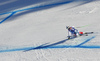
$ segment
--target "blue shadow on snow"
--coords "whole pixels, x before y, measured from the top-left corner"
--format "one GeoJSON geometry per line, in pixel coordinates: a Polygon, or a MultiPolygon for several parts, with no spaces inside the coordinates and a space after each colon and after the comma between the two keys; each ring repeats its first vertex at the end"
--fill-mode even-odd
{"type": "MultiPolygon", "coordinates": [[[[5,18],[5,19],[0,22],[0,24],[2,23],[11,17],[10,17],[13,16],[13,20],[16,17],[21,15],[23,15],[31,12],[39,11],[39,10],[44,10],[45,9],[51,8],[56,6],[58,6],[63,4],[67,4],[72,2],[78,2],[78,1],[82,1],[83,3],[79,4],[78,6],[82,5],[93,1],[96,1],[96,0],[64,0],[64,2],[54,3],[53,4],[48,4],[48,5],[40,5],[40,6],[36,6],[36,7],[30,7],[31,8],[21,9],[21,10],[17,10],[12,12],[5,12],[5,13],[2,13],[0,15],[8,14],[11,13],[8,17],[5,18]],[[18,13],[18,14],[14,15],[15,13],[18,13]],[[25,12],[22,12],[22,11],[25,11],[25,12]],[[21,13],[18,13],[18,12],[21,12],[21,13]],[[84,2],[84,1],[86,1],[84,2]],[[14,15],[14,16],[13,15],[14,15]]],[[[41,0],[40,2],[39,1],[35,1],[35,0],[30,0],[34,2],[30,2],[28,1],[28,3],[27,4],[25,4],[23,6],[25,5],[26,7],[27,5],[31,5],[32,3],[36,4],[37,3],[43,2],[47,0],[41,0]]],[[[20,0],[18,0],[17,2],[15,2],[16,4],[13,3],[12,4],[9,4],[10,6],[13,4],[13,5],[16,5],[17,3],[20,3],[18,4],[19,6],[20,4],[22,5],[21,3],[22,3],[22,0],[21,0],[21,2],[20,2],[20,0]],[[19,2],[18,2],[19,1],[19,2]]],[[[27,2],[27,0],[24,0],[24,2],[27,2]]],[[[22,7],[22,6],[20,6],[17,8],[22,7]]],[[[14,8],[15,6],[13,8],[16,9],[14,8]]],[[[3,7],[4,8],[4,7],[3,7]]],[[[9,7],[8,8],[9,8],[9,7]]],[[[2,10],[2,9],[1,9],[2,10]]]]}
{"type": "Polygon", "coordinates": [[[63,43],[69,40],[67,39],[63,40],[56,43],[55,43],[48,45],[47,44],[49,43],[46,43],[36,47],[28,47],[22,48],[10,49],[4,50],[0,50],[0,53],[4,52],[8,52],[19,51],[27,52],[27,51],[39,49],[50,49],[63,48],[84,48],[93,49],[100,48],[100,46],[87,46],[82,44],[85,44],[94,38],[96,37],[94,36],[90,38],[83,42],[78,45],[70,46],[72,45],[57,45],[63,43]]]}

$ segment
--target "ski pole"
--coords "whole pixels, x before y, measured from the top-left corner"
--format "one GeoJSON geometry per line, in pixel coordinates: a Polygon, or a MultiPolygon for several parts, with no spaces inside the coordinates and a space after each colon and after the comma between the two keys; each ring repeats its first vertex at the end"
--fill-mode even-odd
{"type": "Polygon", "coordinates": [[[68,31],[68,38],[69,36],[69,29],[68,31]]]}

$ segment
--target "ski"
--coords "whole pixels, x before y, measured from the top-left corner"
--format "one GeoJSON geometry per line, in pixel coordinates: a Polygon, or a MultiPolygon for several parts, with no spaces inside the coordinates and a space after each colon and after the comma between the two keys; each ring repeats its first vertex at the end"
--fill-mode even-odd
{"type": "Polygon", "coordinates": [[[83,34],[91,34],[95,32],[93,32],[86,32],[83,34]]]}
{"type": "Polygon", "coordinates": [[[76,37],[68,36],[67,37],[68,39],[72,39],[82,36],[88,36],[88,34],[93,34],[95,32],[84,32],[83,34],[76,37]]]}

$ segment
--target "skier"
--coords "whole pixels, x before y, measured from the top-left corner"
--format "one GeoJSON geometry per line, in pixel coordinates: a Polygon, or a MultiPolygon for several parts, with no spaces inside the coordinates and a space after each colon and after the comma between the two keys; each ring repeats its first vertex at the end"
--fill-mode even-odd
{"type": "Polygon", "coordinates": [[[83,35],[83,32],[78,32],[77,28],[76,30],[74,26],[69,27],[71,26],[66,26],[66,29],[68,29],[68,38],[73,37],[77,37],[77,34],[81,35],[79,36],[83,35]],[[71,34],[71,36],[69,36],[69,31],[71,34]]]}

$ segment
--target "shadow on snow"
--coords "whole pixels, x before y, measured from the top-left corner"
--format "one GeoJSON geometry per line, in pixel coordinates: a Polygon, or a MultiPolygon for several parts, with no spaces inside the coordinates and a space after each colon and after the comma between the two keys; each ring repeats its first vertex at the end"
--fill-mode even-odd
{"type": "MultiPolygon", "coordinates": [[[[47,9],[61,5],[66,4],[68,4],[74,2],[81,2],[81,3],[75,6],[74,7],[78,6],[89,3],[90,2],[97,1],[95,0],[62,0],[64,1],[60,0],[52,0],[56,2],[56,3],[53,2],[52,4],[42,5],[35,7],[27,8],[26,10],[24,9],[16,11],[16,12],[17,14],[13,16],[14,17],[8,20],[8,17],[6,20],[10,21],[10,20],[14,19],[19,16],[29,13],[38,11],[47,9]],[[17,13],[19,11],[25,11],[23,12],[17,13]]],[[[13,10],[27,6],[36,4],[44,2],[47,2],[48,3],[53,1],[43,0],[14,0],[13,1],[14,2],[11,2],[0,5],[0,13],[2,13],[8,11],[13,11],[13,10]]],[[[0,2],[4,3],[2,2],[7,2],[8,0],[3,0],[4,1],[0,1],[0,2]]],[[[12,0],[10,0],[8,1],[12,1],[12,0]]],[[[10,15],[9,19],[11,17],[10,15]]],[[[72,6],[72,8],[73,8],[73,7],[72,6]]]]}
{"type": "Polygon", "coordinates": [[[49,49],[62,48],[84,48],[93,49],[100,48],[100,46],[97,46],[93,45],[95,46],[90,45],[92,46],[86,45],[88,46],[84,45],[82,45],[88,42],[97,36],[92,36],[92,37],[81,43],[77,45],[57,45],[63,43],[69,40],[67,39],[63,40],[52,44],[46,43],[36,47],[30,47],[20,48],[12,49],[0,50],[0,53],[4,52],[8,52],[19,51],[27,52],[27,51],[41,49],[49,49]],[[50,45],[47,45],[48,44],[50,45]]]}

